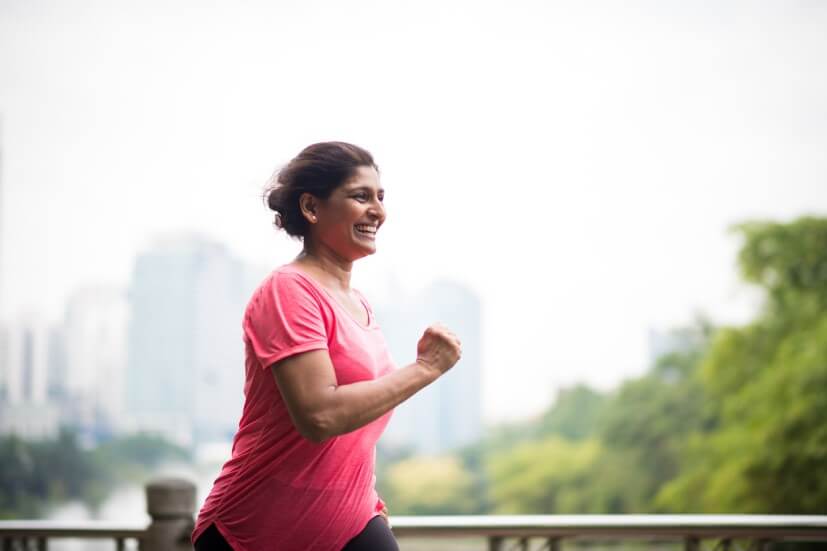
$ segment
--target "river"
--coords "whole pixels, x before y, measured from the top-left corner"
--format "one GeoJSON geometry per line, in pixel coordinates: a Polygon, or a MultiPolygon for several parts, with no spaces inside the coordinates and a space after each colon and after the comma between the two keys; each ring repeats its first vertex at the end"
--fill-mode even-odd
{"type": "MultiPolygon", "coordinates": [[[[133,524],[149,523],[150,519],[146,511],[146,501],[144,485],[136,484],[126,485],[116,489],[108,496],[97,511],[93,511],[85,503],[78,501],[67,502],[53,509],[47,516],[47,520],[65,523],[91,521],[106,521],[133,524]]],[[[186,479],[196,484],[196,510],[203,503],[221,466],[217,463],[199,465],[175,463],[163,465],[148,479],[173,477],[186,479]]],[[[105,540],[100,541],[68,539],[57,539],[49,541],[49,549],[55,551],[110,551],[115,549],[114,542],[105,540]]],[[[126,549],[135,549],[135,545],[128,545],[126,549]]]]}

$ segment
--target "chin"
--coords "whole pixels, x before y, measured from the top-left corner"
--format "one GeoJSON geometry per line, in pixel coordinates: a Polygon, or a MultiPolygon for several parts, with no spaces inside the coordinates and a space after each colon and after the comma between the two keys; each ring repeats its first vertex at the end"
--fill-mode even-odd
{"type": "Polygon", "coordinates": [[[369,249],[362,247],[355,249],[351,249],[347,254],[341,254],[342,257],[347,259],[351,262],[354,262],[360,259],[371,255],[375,253],[375,249],[369,249]]]}
{"type": "Polygon", "coordinates": [[[360,258],[371,255],[375,254],[377,248],[375,244],[371,245],[367,245],[363,243],[356,243],[353,252],[354,260],[360,258]]]}

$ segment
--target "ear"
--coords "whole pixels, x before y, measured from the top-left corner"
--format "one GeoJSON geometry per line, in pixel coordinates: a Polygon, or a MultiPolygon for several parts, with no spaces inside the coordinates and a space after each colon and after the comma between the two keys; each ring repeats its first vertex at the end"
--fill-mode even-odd
{"type": "Polygon", "coordinates": [[[309,193],[303,193],[299,199],[299,206],[303,216],[304,216],[309,223],[314,224],[317,220],[317,209],[318,201],[316,197],[309,193]]]}

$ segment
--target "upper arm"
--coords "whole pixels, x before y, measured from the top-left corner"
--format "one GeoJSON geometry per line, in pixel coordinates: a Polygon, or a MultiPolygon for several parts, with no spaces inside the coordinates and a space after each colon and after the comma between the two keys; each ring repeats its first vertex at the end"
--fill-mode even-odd
{"type": "Polygon", "coordinates": [[[326,317],[323,306],[317,294],[309,284],[294,274],[281,273],[275,275],[254,294],[245,312],[243,327],[246,341],[264,369],[288,357],[313,350],[328,348],[328,334],[326,317]]]}
{"type": "Polygon", "coordinates": [[[337,381],[333,365],[327,350],[319,349],[292,355],[272,364],[270,368],[292,420],[298,431],[308,439],[318,442],[324,439],[328,433],[330,420],[325,417],[326,406],[337,385],[337,381]]]}

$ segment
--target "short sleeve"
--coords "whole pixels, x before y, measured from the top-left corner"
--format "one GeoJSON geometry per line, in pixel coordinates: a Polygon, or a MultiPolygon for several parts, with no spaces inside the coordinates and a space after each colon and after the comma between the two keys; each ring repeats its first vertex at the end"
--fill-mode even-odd
{"type": "Polygon", "coordinates": [[[262,366],[266,368],[284,358],[307,351],[328,348],[328,341],[322,306],[317,294],[310,284],[294,274],[276,272],[256,293],[248,306],[244,319],[244,331],[245,337],[262,366]]]}

